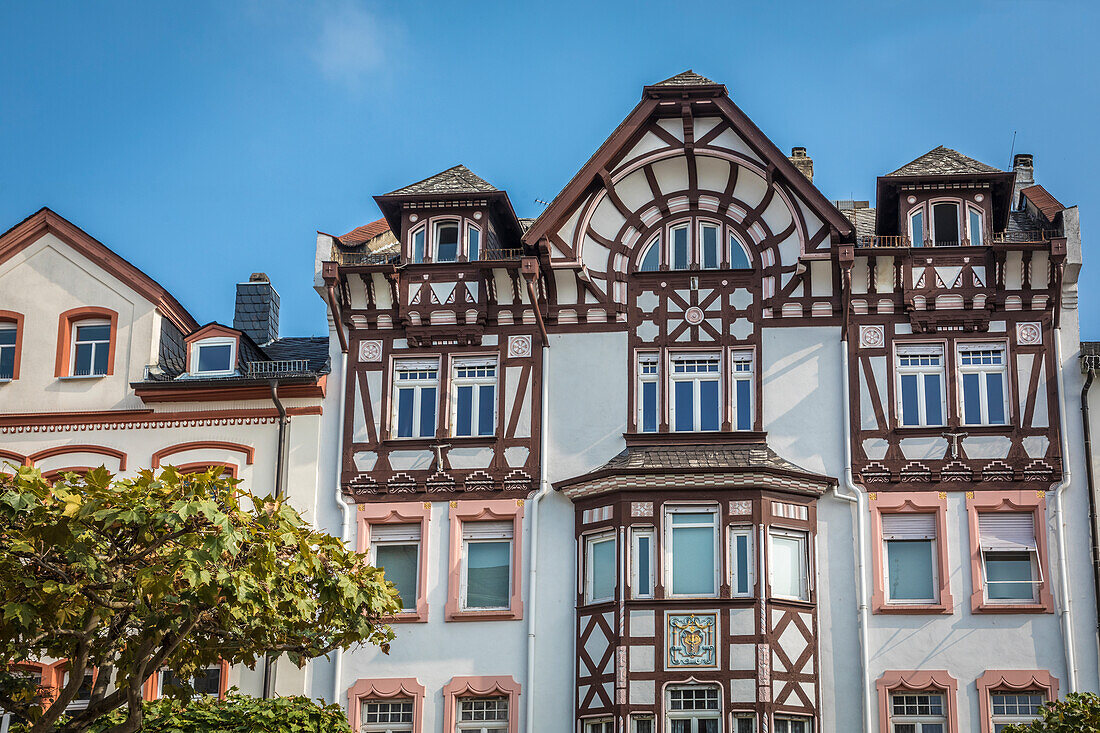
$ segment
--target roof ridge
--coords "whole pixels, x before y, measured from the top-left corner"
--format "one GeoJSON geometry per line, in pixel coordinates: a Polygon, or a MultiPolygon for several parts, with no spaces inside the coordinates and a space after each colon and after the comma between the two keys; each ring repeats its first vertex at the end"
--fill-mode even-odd
{"type": "Polygon", "coordinates": [[[714,85],[718,83],[696,73],[692,69],[688,69],[664,80],[651,85],[654,86],[685,86],[708,85],[714,85]]]}

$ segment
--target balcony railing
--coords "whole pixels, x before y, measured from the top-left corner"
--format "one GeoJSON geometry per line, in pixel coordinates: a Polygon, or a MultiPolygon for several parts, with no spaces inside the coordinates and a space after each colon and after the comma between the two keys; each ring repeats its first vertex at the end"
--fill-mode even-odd
{"type": "Polygon", "coordinates": [[[1038,243],[1049,242],[1052,237],[1061,236],[1061,233],[1054,230],[1021,230],[1019,231],[1010,231],[995,233],[992,238],[992,243],[1038,243]]]}
{"type": "MultiPolygon", "coordinates": [[[[401,255],[397,253],[376,253],[348,252],[334,245],[331,252],[331,259],[338,264],[347,266],[401,264],[401,255]]],[[[477,261],[497,261],[518,260],[524,256],[524,250],[520,248],[484,248],[479,254],[477,261]]]]}
{"type": "Polygon", "coordinates": [[[482,250],[478,259],[481,261],[497,261],[517,259],[522,258],[524,253],[522,248],[509,248],[491,249],[487,248],[482,250]]]}
{"type": "Polygon", "coordinates": [[[908,237],[904,235],[864,235],[857,237],[856,245],[862,247],[909,247],[911,243],[908,237]]]}
{"type": "Polygon", "coordinates": [[[305,359],[294,359],[292,360],[252,361],[246,363],[246,376],[252,378],[262,378],[309,372],[309,361],[305,359]]]}
{"type": "MultiPolygon", "coordinates": [[[[985,238],[984,245],[1006,243],[1044,243],[1062,234],[1054,230],[1031,230],[1029,231],[1015,231],[999,232],[985,238]]],[[[863,235],[856,238],[856,247],[899,247],[908,248],[913,246],[909,237],[905,235],[863,235]]],[[[962,239],[953,241],[939,241],[933,242],[927,241],[918,248],[971,246],[970,239],[962,239]]]]}

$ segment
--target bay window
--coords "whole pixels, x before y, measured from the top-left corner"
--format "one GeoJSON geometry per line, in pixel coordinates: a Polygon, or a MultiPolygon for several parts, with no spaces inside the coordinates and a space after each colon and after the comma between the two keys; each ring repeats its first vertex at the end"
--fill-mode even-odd
{"type": "Polygon", "coordinates": [[[399,360],[395,362],[393,385],[392,432],[394,438],[408,438],[434,437],[436,432],[436,416],[439,379],[439,361],[434,360],[399,360]]]}
{"type": "Polygon", "coordinates": [[[753,594],[753,578],[754,560],[752,548],[753,544],[753,528],[749,526],[739,526],[730,528],[729,564],[730,568],[730,587],[732,595],[736,597],[747,597],[753,594]]]}
{"type": "Polygon", "coordinates": [[[669,596],[715,596],[717,592],[717,524],[718,514],[716,508],[704,506],[680,506],[665,508],[665,531],[664,564],[666,571],[665,588],[669,596]]]}
{"type": "Polygon", "coordinates": [[[462,609],[509,609],[511,595],[513,526],[512,521],[478,521],[462,523],[462,556],[461,599],[462,609]]]}
{"type": "Polygon", "coordinates": [[[721,726],[720,697],[718,688],[713,686],[692,685],[668,688],[666,711],[668,733],[719,733],[721,726]]]}
{"type": "Polygon", "coordinates": [[[890,732],[895,733],[947,733],[947,718],[943,694],[930,692],[911,693],[907,692],[890,695],[890,732]]]}
{"type": "Polygon", "coordinates": [[[616,589],[617,564],[615,535],[613,531],[584,537],[585,554],[584,597],[586,603],[595,603],[614,600],[616,589]]]}
{"type": "Polygon", "coordinates": [[[509,726],[509,697],[464,697],[458,699],[458,712],[456,728],[456,733],[507,733],[509,726]]]}
{"type": "Polygon", "coordinates": [[[935,603],[939,602],[937,573],[938,559],[936,546],[937,538],[937,519],[935,514],[896,513],[882,515],[882,531],[886,601],[890,603],[935,603]]]}
{"type": "Polygon", "coordinates": [[[670,421],[674,431],[683,432],[716,431],[720,429],[721,383],[720,355],[715,353],[681,353],[672,355],[670,381],[670,421]]]}
{"type": "Polygon", "coordinates": [[[653,527],[631,528],[632,545],[631,568],[631,589],[633,598],[650,598],[654,597],[655,537],[655,531],[653,527]]]}
{"type": "Polygon", "coordinates": [[[419,554],[421,538],[421,524],[376,524],[370,526],[371,558],[374,565],[385,570],[385,579],[395,584],[400,597],[403,611],[415,610],[418,596],[419,554]]]}
{"type": "Polygon", "coordinates": [[[934,344],[922,345],[898,345],[896,352],[896,379],[898,422],[903,427],[941,426],[945,424],[944,357],[942,345],[934,344]]]}
{"type": "Polygon", "coordinates": [[[1007,389],[1006,350],[1004,344],[988,343],[960,345],[958,349],[959,367],[959,389],[961,401],[963,425],[1006,425],[1007,407],[1007,389]]]}
{"type": "Polygon", "coordinates": [[[1047,701],[1046,692],[1041,690],[1029,690],[1025,691],[993,691],[990,696],[992,719],[993,733],[1000,733],[1010,725],[1016,725],[1025,726],[1039,717],[1042,707],[1047,701]]]}
{"type": "Polygon", "coordinates": [[[360,704],[360,721],[359,732],[364,733],[414,733],[414,703],[412,699],[406,698],[395,698],[393,699],[363,699],[360,704]]]}
{"type": "Polygon", "coordinates": [[[659,370],[657,353],[647,353],[639,355],[637,369],[638,379],[636,400],[637,404],[637,426],[640,432],[656,432],[660,423],[659,414],[658,388],[659,370]]]}
{"type": "Polygon", "coordinates": [[[496,395],[497,373],[496,359],[491,358],[459,359],[454,362],[450,387],[452,434],[457,437],[490,436],[495,434],[497,404],[496,395]]]}
{"type": "Polygon", "coordinates": [[[1038,586],[1042,582],[1035,528],[1035,514],[1031,512],[983,512],[978,514],[979,539],[986,601],[997,603],[1036,603],[1038,586]]]}
{"type": "Polygon", "coordinates": [[[808,550],[808,539],[805,532],[782,529],[772,529],[770,533],[769,552],[769,581],[772,597],[809,601],[808,550]]]}

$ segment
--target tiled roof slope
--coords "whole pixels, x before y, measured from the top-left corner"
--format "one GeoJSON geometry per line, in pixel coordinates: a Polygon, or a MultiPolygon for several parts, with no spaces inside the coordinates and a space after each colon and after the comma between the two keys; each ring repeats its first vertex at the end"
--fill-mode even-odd
{"type": "Polygon", "coordinates": [[[1003,171],[968,157],[954,150],[941,145],[889,174],[887,176],[941,175],[985,173],[999,173],[1003,171]]]}
{"type": "Polygon", "coordinates": [[[1053,221],[1054,217],[1066,208],[1065,206],[1056,199],[1040,185],[1034,185],[1023,189],[1019,192],[1030,201],[1042,214],[1049,221],[1053,221]]]}
{"type": "Polygon", "coordinates": [[[337,237],[341,244],[348,246],[358,245],[368,241],[390,230],[389,224],[385,218],[381,218],[366,225],[357,228],[343,235],[337,237]]]}
{"type": "Polygon", "coordinates": [[[674,76],[653,85],[662,87],[675,86],[686,86],[713,85],[717,83],[696,73],[689,69],[674,76]]]}
{"type": "Polygon", "coordinates": [[[808,471],[778,456],[766,443],[740,443],[725,445],[703,445],[631,446],[620,453],[598,470],[628,471],[639,470],[751,469],[769,469],[803,473],[808,471]]]}
{"type": "Polygon", "coordinates": [[[499,190],[472,172],[465,166],[460,164],[439,173],[435,175],[400,189],[391,192],[385,195],[444,194],[455,193],[487,193],[499,190]]]}

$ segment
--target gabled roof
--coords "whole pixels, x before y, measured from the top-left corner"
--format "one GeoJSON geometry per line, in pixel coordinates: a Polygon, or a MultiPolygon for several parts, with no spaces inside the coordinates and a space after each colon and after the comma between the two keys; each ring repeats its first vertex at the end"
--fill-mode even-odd
{"type": "Polygon", "coordinates": [[[407,195],[498,192],[496,188],[469,170],[466,166],[460,164],[412,184],[384,195],[386,196],[407,195]]]}
{"type": "Polygon", "coordinates": [[[954,150],[941,145],[887,175],[888,176],[958,175],[963,174],[1003,173],[1000,169],[988,165],[964,155],[954,150]]]}
{"type": "Polygon", "coordinates": [[[1020,193],[1030,201],[1048,222],[1053,222],[1055,216],[1066,208],[1066,207],[1055,198],[1040,185],[1035,185],[1021,189],[1020,193]]]}
{"type": "Polygon", "coordinates": [[[78,227],[47,207],[44,207],[0,235],[0,262],[7,260],[37,240],[46,233],[51,233],[110,274],[126,284],[157,307],[158,311],[182,331],[188,333],[198,328],[198,323],[184,307],[162,286],[142,271],[78,227]]]}
{"type": "Polygon", "coordinates": [[[690,69],[657,83],[651,86],[667,87],[672,86],[691,86],[714,85],[717,83],[696,73],[690,69]]]}
{"type": "Polygon", "coordinates": [[[345,234],[335,238],[342,244],[346,246],[352,246],[361,244],[370,240],[390,230],[389,224],[385,218],[381,218],[370,223],[352,230],[345,234]]]}

